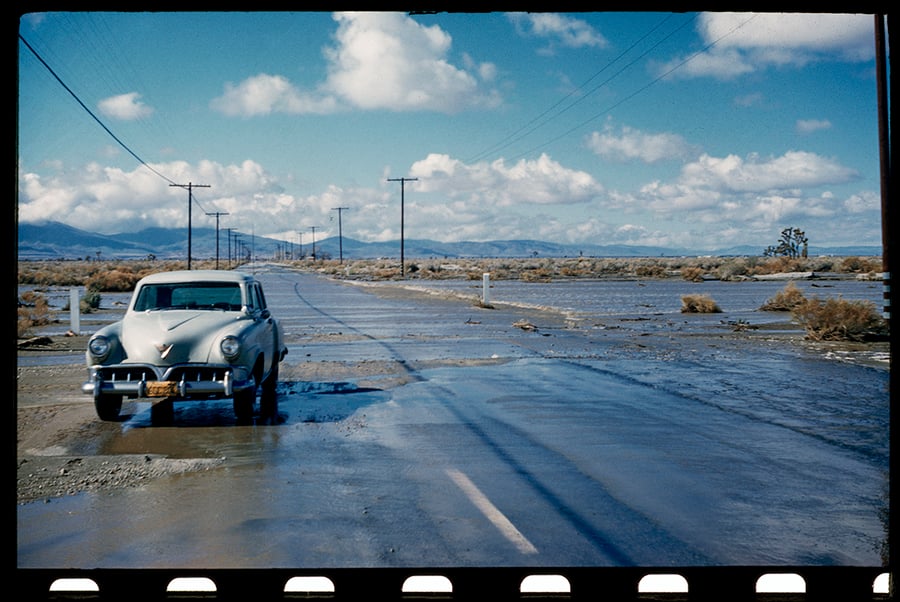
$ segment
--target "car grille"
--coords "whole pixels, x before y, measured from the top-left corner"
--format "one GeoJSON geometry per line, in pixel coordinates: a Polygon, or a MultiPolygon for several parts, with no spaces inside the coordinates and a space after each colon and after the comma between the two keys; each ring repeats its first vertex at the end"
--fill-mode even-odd
{"type": "Polygon", "coordinates": [[[103,381],[119,381],[129,382],[146,381],[154,381],[158,380],[157,374],[151,368],[135,366],[136,367],[102,367],[97,370],[103,381]]]}
{"type": "Polygon", "coordinates": [[[219,367],[213,367],[199,366],[197,367],[185,366],[173,368],[167,376],[167,380],[179,381],[183,380],[187,382],[220,381],[224,379],[225,375],[230,370],[219,367]]]}
{"type": "Polygon", "coordinates": [[[160,376],[151,366],[121,366],[97,368],[101,380],[117,382],[132,382],[165,380],[179,382],[183,380],[187,382],[220,382],[225,378],[225,374],[231,371],[228,367],[192,366],[188,365],[171,367],[166,373],[160,376]]]}

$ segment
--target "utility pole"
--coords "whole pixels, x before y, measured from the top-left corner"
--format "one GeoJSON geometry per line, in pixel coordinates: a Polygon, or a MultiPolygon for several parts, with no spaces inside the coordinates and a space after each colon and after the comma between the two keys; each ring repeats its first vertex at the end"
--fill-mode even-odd
{"type": "Polygon", "coordinates": [[[231,252],[231,234],[232,228],[226,228],[227,237],[228,241],[228,263],[229,269],[231,266],[232,255],[231,252]]]}
{"type": "Polygon", "coordinates": [[[401,184],[401,255],[401,277],[405,277],[404,250],[404,194],[405,182],[410,181],[417,181],[417,178],[404,178],[388,178],[388,181],[399,181],[401,184]]]}
{"type": "Polygon", "coordinates": [[[171,187],[177,187],[186,188],[188,191],[188,238],[187,261],[187,269],[191,270],[191,256],[192,252],[191,245],[191,233],[192,227],[191,223],[192,207],[192,189],[195,187],[211,187],[208,185],[191,184],[190,182],[186,185],[174,184],[170,184],[171,187]]]}
{"type": "Polygon", "coordinates": [[[338,212],[339,230],[339,263],[342,264],[343,262],[342,247],[342,211],[350,209],[346,207],[339,207],[331,209],[338,212]]]}
{"type": "Polygon", "coordinates": [[[317,227],[318,226],[311,226],[312,236],[313,236],[312,241],[312,258],[314,262],[316,260],[315,241],[315,231],[317,227]]]}
{"type": "Polygon", "coordinates": [[[242,255],[243,243],[240,239],[243,233],[235,232],[233,233],[234,241],[234,245],[235,261],[239,266],[241,262],[240,258],[242,255]]]}
{"type": "Polygon", "coordinates": [[[216,269],[219,270],[219,220],[220,216],[225,215],[229,215],[229,213],[223,212],[207,212],[206,215],[211,216],[215,216],[216,220],[216,269]]]}

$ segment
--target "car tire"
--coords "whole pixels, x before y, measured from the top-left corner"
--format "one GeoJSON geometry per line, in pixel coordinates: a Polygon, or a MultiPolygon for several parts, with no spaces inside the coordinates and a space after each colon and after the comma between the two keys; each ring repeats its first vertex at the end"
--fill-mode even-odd
{"type": "Polygon", "coordinates": [[[256,377],[254,376],[252,386],[241,391],[235,391],[233,398],[233,404],[235,416],[239,422],[248,422],[252,419],[255,401],[257,393],[256,377]]]}
{"type": "Polygon", "coordinates": [[[122,404],[122,395],[101,395],[95,398],[94,402],[96,413],[100,419],[106,421],[114,421],[118,420],[122,404]]]}
{"type": "Polygon", "coordinates": [[[279,372],[279,366],[277,362],[268,377],[263,383],[262,386],[260,401],[260,414],[266,417],[272,417],[276,415],[278,410],[277,387],[279,372]]]}

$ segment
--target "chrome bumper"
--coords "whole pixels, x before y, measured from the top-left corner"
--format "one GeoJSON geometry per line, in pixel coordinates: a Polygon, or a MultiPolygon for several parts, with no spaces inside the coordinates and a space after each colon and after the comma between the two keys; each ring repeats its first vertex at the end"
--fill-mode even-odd
{"type": "Polygon", "coordinates": [[[90,377],[82,386],[82,392],[97,398],[104,395],[121,395],[134,398],[186,398],[195,396],[212,397],[231,397],[236,393],[255,386],[254,379],[241,368],[221,368],[221,378],[188,378],[182,366],[180,378],[171,378],[171,374],[176,367],[170,368],[158,378],[147,378],[147,372],[156,375],[156,369],[144,366],[121,368],[123,367],[93,366],[90,370],[90,377]],[[108,372],[111,376],[103,377],[104,371],[108,372]],[[246,378],[236,378],[235,372],[241,376],[246,378]]]}

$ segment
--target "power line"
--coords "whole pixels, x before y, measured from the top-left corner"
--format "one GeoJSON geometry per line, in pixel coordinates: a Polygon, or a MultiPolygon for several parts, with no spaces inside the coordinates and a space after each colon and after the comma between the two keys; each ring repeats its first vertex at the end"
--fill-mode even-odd
{"type": "Polygon", "coordinates": [[[142,165],[172,185],[176,185],[173,181],[153,168],[148,164],[132,150],[111,131],[81,100],[65,83],[26,40],[20,33],[18,37],[37,59],[88,114],[128,153],[138,161],[142,165]]]}
{"type": "Polygon", "coordinates": [[[602,111],[597,113],[561,134],[541,144],[535,146],[511,158],[513,160],[522,157],[563,138],[580,129],[592,121],[606,114],[610,111],[648,89],[659,81],[664,79],[717,44],[754,19],[759,15],[754,14],[731,30],[692,54],[648,83],[613,104],[602,111]]]}
{"type": "MultiPolygon", "coordinates": [[[[188,269],[191,269],[192,253],[191,228],[191,220],[192,207],[195,200],[191,190],[196,187],[210,187],[206,185],[201,185],[189,183],[185,185],[176,183],[152,167],[138,155],[120,139],[99,119],[58,75],[20,33],[18,36],[20,40],[57,81],[74,99],[119,145],[142,165],[152,172],[168,182],[171,187],[178,187],[187,188],[189,194],[188,201],[188,242],[187,261],[188,269]]],[[[218,266],[218,217],[217,219],[217,268],[218,266]]],[[[198,206],[203,210],[202,205],[197,201],[198,206]]]]}
{"type": "Polygon", "coordinates": [[[548,118],[540,121],[547,115],[581,90],[589,83],[624,57],[674,16],[670,14],[634,42],[630,46],[579,86],[571,91],[553,105],[494,145],[471,158],[467,159],[467,163],[479,160],[492,153],[500,151],[537,130],[583,101],[600,88],[607,84],[657,47],[696,19],[697,15],[693,16],[627,64],[614,74],[579,97],[567,106],[548,118]]]}

